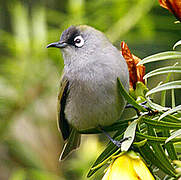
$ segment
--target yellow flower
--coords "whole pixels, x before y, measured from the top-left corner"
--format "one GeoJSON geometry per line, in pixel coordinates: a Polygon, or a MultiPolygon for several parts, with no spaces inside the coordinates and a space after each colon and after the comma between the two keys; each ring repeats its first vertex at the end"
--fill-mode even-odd
{"type": "Polygon", "coordinates": [[[130,152],[124,153],[124,154],[116,158],[110,166],[109,166],[107,171],[102,180],[154,180],[154,178],[145,164],[137,154],[132,151],[130,152]]]}

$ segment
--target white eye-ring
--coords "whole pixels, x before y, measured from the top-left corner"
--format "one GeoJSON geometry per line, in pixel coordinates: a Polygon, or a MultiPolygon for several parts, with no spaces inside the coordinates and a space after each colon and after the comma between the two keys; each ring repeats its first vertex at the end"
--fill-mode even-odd
{"type": "Polygon", "coordinates": [[[84,38],[83,40],[82,36],[78,35],[80,36],[76,36],[74,39],[75,46],[80,47],[82,47],[84,44],[84,38]]]}

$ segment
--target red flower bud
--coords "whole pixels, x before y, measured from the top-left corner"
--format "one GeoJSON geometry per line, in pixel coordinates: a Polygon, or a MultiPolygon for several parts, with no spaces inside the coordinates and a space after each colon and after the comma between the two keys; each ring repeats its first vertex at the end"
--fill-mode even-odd
{"type": "Polygon", "coordinates": [[[137,65],[141,60],[141,59],[133,55],[129,49],[126,43],[124,42],[122,42],[121,45],[122,50],[122,54],[126,61],[128,66],[129,74],[130,85],[130,89],[136,89],[136,83],[139,81],[143,82],[144,84],[145,82],[143,78],[144,74],[145,76],[145,67],[146,66],[142,65],[137,66],[137,65]]]}
{"type": "Polygon", "coordinates": [[[181,0],[159,0],[160,6],[162,6],[162,7],[167,9],[172,13],[173,13],[176,18],[180,21],[181,21],[181,0]]]}

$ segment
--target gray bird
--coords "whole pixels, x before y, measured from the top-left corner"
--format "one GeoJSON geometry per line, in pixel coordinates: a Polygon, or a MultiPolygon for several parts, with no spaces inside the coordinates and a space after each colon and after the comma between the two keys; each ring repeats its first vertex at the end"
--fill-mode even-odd
{"type": "Polygon", "coordinates": [[[80,25],[78,26],[71,26],[63,32],[59,42],[48,44],[47,48],[52,47],[60,48],[62,51],[64,62],[64,69],[61,81],[60,90],[58,98],[58,125],[63,137],[65,143],[59,160],[62,160],[73,150],[80,146],[81,132],[97,128],[111,125],[119,119],[125,107],[126,103],[125,99],[120,94],[117,88],[117,78],[119,78],[127,91],[129,88],[129,77],[128,68],[125,60],[118,49],[112,45],[103,33],[87,25],[80,25]]]}

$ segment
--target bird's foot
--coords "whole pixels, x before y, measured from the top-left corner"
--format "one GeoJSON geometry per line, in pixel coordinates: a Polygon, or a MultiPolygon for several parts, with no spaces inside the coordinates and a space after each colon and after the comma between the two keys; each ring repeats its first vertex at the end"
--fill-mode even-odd
{"type": "Polygon", "coordinates": [[[125,141],[130,139],[132,137],[127,137],[122,139],[119,141],[117,141],[113,139],[110,141],[117,146],[119,148],[121,148],[122,143],[125,141]]]}
{"type": "Polygon", "coordinates": [[[122,143],[130,138],[132,137],[130,137],[124,138],[119,141],[113,139],[100,125],[99,128],[99,129],[110,141],[119,148],[120,148],[122,143]]]}
{"type": "Polygon", "coordinates": [[[136,108],[131,104],[127,104],[125,108],[131,108],[135,110],[138,117],[139,115],[140,117],[140,113],[138,109],[136,108]]]}
{"type": "MultiPolygon", "coordinates": [[[[151,116],[157,113],[158,112],[153,110],[144,104],[148,103],[146,102],[148,101],[145,101],[139,104],[148,111],[146,114],[147,115],[151,116]]],[[[139,110],[132,105],[131,104],[127,104],[126,107],[127,108],[132,108],[136,111],[137,115],[138,116],[142,115],[141,114],[139,110]]]]}

